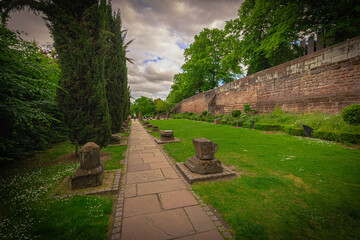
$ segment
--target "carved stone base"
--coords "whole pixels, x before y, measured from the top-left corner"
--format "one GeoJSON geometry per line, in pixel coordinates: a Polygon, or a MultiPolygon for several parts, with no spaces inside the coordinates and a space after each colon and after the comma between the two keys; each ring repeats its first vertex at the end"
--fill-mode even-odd
{"type": "Polygon", "coordinates": [[[196,157],[197,156],[193,156],[189,158],[188,158],[186,162],[185,161],[185,166],[191,171],[195,173],[204,174],[208,174],[219,173],[223,172],[223,169],[221,163],[218,159],[215,158],[211,160],[201,160],[196,157]]]}
{"type": "Polygon", "coordinates": [[[104,166],[101,162],[100,165],[96,168],[88,170],[82,169],[79,167],[76,171],[71,180],[72,189],[78,189],[85,188],[94,187],[102,185],[103,180],[104,176],[104,166]]]}

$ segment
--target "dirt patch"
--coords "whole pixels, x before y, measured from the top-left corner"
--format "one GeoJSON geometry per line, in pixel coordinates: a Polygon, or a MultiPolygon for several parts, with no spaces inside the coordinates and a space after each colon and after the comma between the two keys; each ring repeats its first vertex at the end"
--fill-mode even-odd
{"type": "Polygon", "coordinates": [[[264,134],[275,135],[288,135],[284,132],[280,131],[262,131],[260,132],[264,134]]]}
{"type": "Polygon", "coordinates": [[[100,152],[100,160],[102,161],[106,161],[111,159],[111,153],[107,152],[100,152]]]}
{"type": "Polygon", "coordinates": [[[304,183],[303,179],[299,177],[295,176],[291,174],[288,175],[284,175],[283,177],[285,178],[293,181],[295,186],[303,188],[308,192],[310,191],[315,192],[318,190],[312,188],[309,184],[304,183]]]}
{"type": "MultiPolygon", "coordinates": [[[[48,162],[44,162],[31,165],[34,167],[47,167],[55,165],[62,163],[71,163],[80,162],[80,155],[76,156],[75,153],[71,152],[60,156],[53,161],[48,162]]],[[[100,160],[102,161],[106,161],[110,159],[111,159],[111,153],[105,152],[100,152],[100,160]]]]}

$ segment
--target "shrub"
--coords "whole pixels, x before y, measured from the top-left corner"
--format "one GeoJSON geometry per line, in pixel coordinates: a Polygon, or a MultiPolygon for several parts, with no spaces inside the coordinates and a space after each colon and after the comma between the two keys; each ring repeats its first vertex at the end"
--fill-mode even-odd
{"type": "Polygon", "coordinates": [[[343,120],[347,123],[351,125],[360,125],[360,104],[354,104],[349,106],[348,106],[343,109],[342,114],[343,120]]]}
{"type": "Polygon", "coordinates": [[[358,144],[360,143],[360,134],[352,133],[339,132],[323,131],[316,131],[316,129],[313,133],[313,137],[332,141],[342,142],[346,142],[358,144]]]}
{"type": "Polygon", "coordinates": [[[199,115],[204,116],[206,116],[208,113],[209,112],[205,110],[199,115]]]}
{"type": "Polygon", "coordinates": [[[238,116],[239,118],[241,114],[241,110],[233,110],[231,113],[232,117],[237,118],[238,116]]]}
{"type": "Polygon", "coordinates": [[[302,128],[296,128],[289,126],[282,126],[283,130],[284,131],[289,134],[291,135],[300,136],[305,136],[305,134],[302,128]]]}
{"type": "Polygon", "coordinates": [[[255,123],[254,126],[255,129],[270,131],[277,131],[282,130],[282,126],[281,125],[273,124],[259,123],[255,123]]]}
{"type": "Polygon", "coordinates": [[[243,104],[244,111],[243,109],[243,111],[248,114],[251,114],[258,113],[258,111],[254,109],[251,108],[251,103],[247,103],[243,104]]]}

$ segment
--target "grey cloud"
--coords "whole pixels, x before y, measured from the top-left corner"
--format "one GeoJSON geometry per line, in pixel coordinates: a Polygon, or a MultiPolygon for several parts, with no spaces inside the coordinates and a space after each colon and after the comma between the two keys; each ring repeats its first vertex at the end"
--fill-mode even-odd
{"type": "MultiPolygon", "coordinates": [[[[183,49],[180,49],[177,43],[188,45],[192,43],[194,39],[194,35],[199,33],[204,28],[223,27],[226,21],[237,17],[237,11],[244,0],[144,0],[140,1],[128,0],[112,0],[113,10],[120,9],[122,17],[123,28],[128,29],[127,40],[136,39],[133,43],[129,45],[129,50],[128,57],[135,59],[135,65],[128,64],[128,77],[133,97],[137,98],[143,95],[149,97],[157,98],[158,97],[165,98],[170,90],[172,82],[173,76],[180,71],[181,66],[184,62],[183,49]],[[163,61],[143,63],[144,60],[157,58],[158,57],[164,58],[163,61]]],[[[50,35],[42,19],[28,12],[14,13],[13,18],[8,25],[13,29],[23,30],[29,33],[29,39],[36,39],[39,43],[52,42],[50,35]]]]}

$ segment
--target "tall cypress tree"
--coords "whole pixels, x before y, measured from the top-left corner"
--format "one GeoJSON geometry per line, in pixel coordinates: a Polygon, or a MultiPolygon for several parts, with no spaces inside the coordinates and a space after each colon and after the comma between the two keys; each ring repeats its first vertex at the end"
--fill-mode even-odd
{"type": "Polygon", "coordinates": [[[62,77],[60,85],[63,88],[59,90],[58,97],[60,104],[65,116],[65,121],[70,129],[70,138],[73,142],[81,144],[91,141],[95,142],[101,146],[106,146],[109,140],[111,132],[110,127],[111,123],[105,88],[105,53],[101,30],[102,17],[99,10],[98,0],[84,1],[63,1],[54,1],[51,11],[46,12],[48,24],[54,39],[54,45],[59,55],[59,60],[62,71],[62,77]]]}
{"type": "Polygon", "coordinates": [[[105,68],[106,78],[106,90],[107,98],[109,105],[109,110],[111,117],[112,122],[111,129],[113,133],[118,132],[125,117],[126,106],[125,102],[127,89],[127,76],[126,61],[123,38],[121,27],[121,18],[119,12],[112,14],[111,6],[107,8],[107,12],[104,17],[109,20],[109,30],[112,34],[109,39],[110,46],[107,49],[107,55],[105,68]]]}

